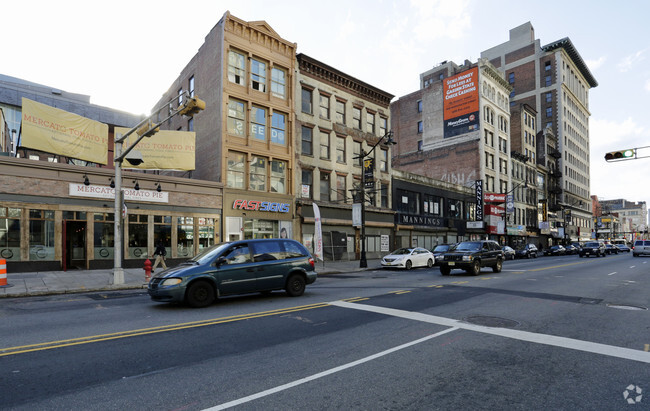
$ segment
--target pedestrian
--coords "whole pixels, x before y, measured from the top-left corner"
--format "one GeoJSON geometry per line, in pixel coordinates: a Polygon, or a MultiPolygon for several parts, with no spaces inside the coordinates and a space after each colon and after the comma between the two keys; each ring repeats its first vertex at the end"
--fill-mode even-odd
{"type": "Polygon", "coordinates": [[[153,274],[155,269],[158,265],[160,263],[164,269],[168,269],[165,262],[166,250],[163,244],[162,240],[160,240],[157,244],[155,250],[153,254],[154,255],[156,256],[154,264],[151,271],[153,274]]]}

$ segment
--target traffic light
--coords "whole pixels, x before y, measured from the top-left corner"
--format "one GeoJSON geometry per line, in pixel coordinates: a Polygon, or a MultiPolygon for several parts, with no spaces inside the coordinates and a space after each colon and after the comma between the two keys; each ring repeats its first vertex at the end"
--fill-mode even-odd
{"type": "Polygon", "coordinates": [[[193,97],[188,99],[182,108],[177,112],[181,115],[190,116],[190,117],[195,115],[200,111],[205,109],[206,105],[204,101],[197,98],[193,97]]]}
{"type": "Polygon", "coordinates": [[[155,127],[154,129],[154,124],[152,120],[150,118],[146,123],[142,124],[136,131],[136,133],[140,136],[150,137],[157,132],[160,131],[160,127],[155,127]]]}
{"type": "Polygon", "coordinates": [[[636,149],[624,149],[626,150],[622,150],[610,152],[606,153],[605,157],[606,161],[617,160],[621,160],[630,158],[635,157],[636,153],[636,149]]]}

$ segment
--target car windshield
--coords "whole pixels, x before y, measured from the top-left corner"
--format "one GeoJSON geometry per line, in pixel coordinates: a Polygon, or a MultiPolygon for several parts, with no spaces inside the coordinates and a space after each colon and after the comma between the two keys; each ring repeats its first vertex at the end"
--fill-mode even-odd
{"type": "Polygon", "coordinates": [[[189,260],[197,263],[202,264],[211,260],[222,251],[232,243],[226,242],[222,243],[216,244],[204,250],[189,260]]]}
{"type": "Polygon", "coordinates": [[[455,249],[455,251],[475,251],[480,250],[481,246],[481,242],[461,242],[455,249]]]}
{"type": "Polygon", "coordinates": [[[587,247],[598,247],[598,243],[596,242],[589,242],[584,245],[587,247]]]}
{"type": "Polygon", "coordinates": [[[448,251],[450,247],[449,245],[437,245],[433,250],[433,252],[441,252],[448,251]]]}
{"type": "Polygon", "coordinates": [[[406,248],[401,248],[392,252],[391,254],[396,255],[406,255],[411,254],[412,249],[406,248]]]}

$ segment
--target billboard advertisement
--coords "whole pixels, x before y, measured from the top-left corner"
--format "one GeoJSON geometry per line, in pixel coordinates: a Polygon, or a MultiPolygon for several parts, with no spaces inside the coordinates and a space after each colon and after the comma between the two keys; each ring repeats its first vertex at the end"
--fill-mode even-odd
{"type": "Polygon", "coordinates": [[[476,67],[456,75],[443,80],[443,102],[444,138],[452,137],[478,130],[479,126],[479,91],[478,68],[476,67]]]}

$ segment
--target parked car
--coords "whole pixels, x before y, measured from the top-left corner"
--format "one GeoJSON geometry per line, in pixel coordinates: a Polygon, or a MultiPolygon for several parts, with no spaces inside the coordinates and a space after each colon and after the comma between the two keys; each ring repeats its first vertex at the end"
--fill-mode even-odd
{"type": "Polygon", "coordinates": [[[650,240],[635,240],[632,250],[633,256],[637,257],[641,255],[650,255],[650,240]]]}
{"type": "Polygon", "coordinates": [[[605,246],[607,254],[617,254],[619,253],[619,249],[615,246],[612,244],[611,244],[607,243],[609,244],[605,244],[605,246]]]}
{"type": "Polygon", "coordinates": [[[619,252],[627,252],[629,253],[631,249],[627,245],[623,244],[614,244],[614,246],[618,248],[619,252]]]}
{"type": "Polygon", "coordinates": [[[218,296],[256,292],[267,292],[283,289],[291,296],[299,296],[304,293],[306,284],[310,284],[316,281],[317,277],[314,260],[308,250],[298,241],[287,239],[258,239],[221,243],[208,248],[192,258],[175,267],[166,269],[152,278],[148,285],[148,293],[154,301],[186,303],[193,307],[204,307],[213,303],[218,296]]]}
{"type": "Polygon", "coordinates": [[[400,248],[383,257],[381,261],[382,267],[390,267],[410,269],[413,267],[433,267],[435,258],[432,252],[424,248],[418,247],[413,248],[400,248]]]}
{"type": "Polygon", "coordinates": [[[449,275],[452,269],[462,269],[473,275],[478,275],[482,267],[491,267],[493,272],[497,273],[501,272],[503,262],[504,258],[503,251],[497,242],[488,240],[483,240],[479,241],[464,241],[460,243],[450,251],[443,254],[443,257],[440,262],[440,270],[442,275],[449,275]]]}
{"type": "Polygon", "coordinates": [[[452,245],[448,244],[439,244],[434,247],[431,251],[435,258],[434,263],[434,265],[438,265],[443,253],[448,251],[453,247],[453,243],[452,245]]]}
{"type": "Polygon", "coordinates": [[[565,247],[565,254],[570,255],[574,255],[579,253],[579,249],[575,246],[572,244],[570,244],[565,247]]]}
{"type": "Polygon", "coordinates": [[[515,250],[515,257],[518,258],[536,258],[538,253],[538,248],[533,244],[526,244],[525,246],[519,247],[515,250]]]}
{"type": "Polygon", "coordinates": [[[603,256],[603,258],[607,254],[605,246],[602,242],[596,241],[587,241],[583,246],[579,254],[579,257],[588,257],[592,255],[598,257],[603,256]]]}
{"type": "Polygon", "coordinates": [[[573,242],[572,245],[577,248],[578,252],[582,249],[582,244],[579,242],[573,242]]]}
{"type": "Polygon", "coordinates": [[[504,259],[507,260],[514,260],[515,258],[515,250],[512,248],[508,246],[503,246],[502,249],[504,253],[504,259]]]}
{"type": "Polygon", "coordinates": [[[544,255],[547,256],[554,256],[565,255],[566,253],[566,249],[561,245],[554,245],[544,250],[544,255]]]}

